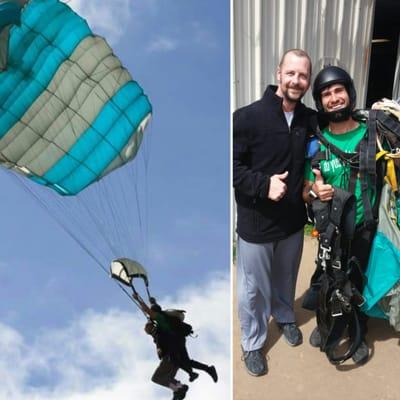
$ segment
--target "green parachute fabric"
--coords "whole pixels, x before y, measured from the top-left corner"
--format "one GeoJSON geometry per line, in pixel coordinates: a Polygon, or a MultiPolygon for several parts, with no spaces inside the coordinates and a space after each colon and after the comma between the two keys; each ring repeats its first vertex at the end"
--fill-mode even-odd
{"type": "Polygon", "coordinates": [[[72,11],[69,6],[58,0],[29,0],[20,8],[20,2],[16,1],[0,1],[0,60],[6,67],[0,74],[0,164],[58,192],[63,195],[75,195],[91,184],[135,157],[143,137],[143,132],[152,112],[152,107],[143,91],[120,62],[104,39],[93,34],[85,20],[72,11]]]}

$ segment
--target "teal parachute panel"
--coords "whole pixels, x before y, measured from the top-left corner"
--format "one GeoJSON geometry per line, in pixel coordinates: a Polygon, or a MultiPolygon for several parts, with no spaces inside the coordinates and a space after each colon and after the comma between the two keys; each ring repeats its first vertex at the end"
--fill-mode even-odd
{"type": "Polygon", "coordinates": [[[59,0],[29,0],[22,9],[20,26],[14,26],[10,29],[7,65],[6,70],[0,74],[0,163],[4,166],[23,174],[38,183],[49,187],[64,195],[73,195],[135,157],[142,140],[143,133],[152,112],[152,107],[140,86],[135,82],[103,38],[94,35],[85,21],[59,0]]]}
{"type": "Polygon", "coordinates": [[[12,25],[20,25],[21,13],[21,4],[17,4],[14,0],[0,0],[0,71],[2,71],[6,68],[7,64],[8,51],[9,41],[9,31],[12,25]]]}
{"type": "Polygon", "coordinates": [[[7,25],[20,25],[20,19],[21,7],[12,0],[0,0],[0,33],[7,25]]]}
{"type": "Polygon", "coordinates": [[[371,249],[368,265],[365,273],[367,280],[363,294],[365,301],[361,309],[368,315],[374,317],[389,318],[382,306],[381,300],[400,282],[400,238],[398,234],[396,200],[389,184],[386,183],[383,187],[380,203],[379,214],[379,225],[371,249]]]}

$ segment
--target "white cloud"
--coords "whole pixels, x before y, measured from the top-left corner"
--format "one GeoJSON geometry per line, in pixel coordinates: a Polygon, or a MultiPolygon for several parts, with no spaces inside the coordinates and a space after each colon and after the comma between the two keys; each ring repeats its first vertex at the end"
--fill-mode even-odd
{"type": "Polygon", "coordinates": [[[159,37],[151,42],[148,46],[148,51],[151,52],[169,52],[175,50],[178,46],[178,41],[171,38],[165,37],[159,37]]]}
{"type": "MultiPolygon", "coordinates": [[[[140,27],[144,29],[156,23],[162,10],[163,4],[158,0],[145,0],[141,1],[121,0],[61,0],[66,3],[80,15],[87,19],[88,23],[95,33],[103,36],[112,44],[116,43],[128,30],[132,28],[132,22],[136,28],[140,27]]],[[[189,22],[185,26],[181,26],[178,33],[176,24],[173,24],[173,28],[174,34],[165,34],[161,36],[151,38],[152,30],[148,31],[149,42],[146,49],[150,52],[171,52],[182,46],[189,46],[198,45],[213,48],[217,47],[217,40],[212,31],[198,22],[189,22]]],[[[164,29],[168,29],[168,26],[162,26],[157,30],[164,29]]]]}
{"type": "Polygon", "coordinates": [[[178,32],[173,35],[180,38],[179,39],[172,36],[164,36],[153,39],[149,44],[147,48],[148,52],[169,52],[174,51],[181,47],[190,46],[199,46],[209,48],[217,48],[218,44],[216,39],[212,32],[203,27],[202,25],[196,22],[194,22],[187,25],[185,29],[181,27],[178,32]]]}
{"type": "MultiPolygon", "coordinates": [[[[149,380],[158,363],[153,342],[143,331],[144,319],[140,313],[129,313],[114,309],[104,313],[87,310],[81,317],[63,329],[45,331],[30,343],[21,333],[6,325],[0,323],[0,375],[2,379],[0,387],[0,400],[107,400],[111,399],[126,400],[133,398],[151,400],[171,399],[171,393],[167,389],[159,387],[149,380]]],[[[190,399],[195,400],[203,399],[206,393],[209,400],[229,399],[230,388],[230,286],[228,277],[219,275],[213,277],[205,287],[189,287],[174,296],[160,300],[160,304],[170,308],[179,307],[187,310],[187,319],[195,328],[197,338],[188,338],[188,346],[191,357],[200,361],[216,365],[220,378],[218,384],[214,384],[210,377],[206,374],[190,385],[190,399]]],[[[187,380],[187,375],[179,372],[178,379],[187,380]]]]}
{"type": "Polygon", "coordinates": [[[112,44],[117,42],[127,29],[131,16],[130,0],[62,0],[66,3],[76,12],[87,20],[90,26],[95,33],[103,36],[112,44]]]}

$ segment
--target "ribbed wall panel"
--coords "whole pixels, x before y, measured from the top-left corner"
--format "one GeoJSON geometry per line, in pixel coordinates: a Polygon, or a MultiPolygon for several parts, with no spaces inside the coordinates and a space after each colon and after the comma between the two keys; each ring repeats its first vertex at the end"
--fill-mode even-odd
{"type": "MultiPolygon", "coordinates": [[[[354,78],[358,96],[357,106],[362,108],[365,104],[367,86],[375,0],[233,0],[233,107],[237,108],[258,99],[262,94],[267,84],[276,82],[276,70],[280,57],[285,50],[292,48],[302,48],[310,54],[315,73],[321,69],[324,59],[338,61],[354,78]]],[[[314,105],[309,92],[305,98],[305,103],[310,106],[314,105]]]]}
{"type": "Polygon", "coordinates": [[[392,94],[392,98],[398,100],[396,101],[400,102],[400,39],[399,41],[397,55],[397,59],[395,72],[393,90],[392,94]]]}

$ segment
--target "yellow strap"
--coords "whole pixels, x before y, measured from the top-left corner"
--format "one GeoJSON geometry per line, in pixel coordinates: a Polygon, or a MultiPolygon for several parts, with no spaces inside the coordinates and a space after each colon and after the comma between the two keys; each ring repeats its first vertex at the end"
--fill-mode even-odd
{"type": "Polygon", "coordinates": [[[376,160],[377,162],[380,158],[388,153],[388,151],[382,150],[380,151],[376,154],[376,160]]]}
{"type": "Polygon", "coordinates": [[[384,158],[386,162],[386,175],[385,177],[394,192],[397,192],[398,188],[398,183],[396,174],[394,161],[392,157],[389,157],[389,152],[385,150],[380,150],[376,155],[376,160],[377,162],[380,158],[384,157],[384,158]]]}
{"type": "Polygon", "coordinates": [[[392,159],[387,159],[386,166],[386,175],[394,192],[397,192],[398,188],[398,184],[395,169],[394,160],[392,159]]]}

